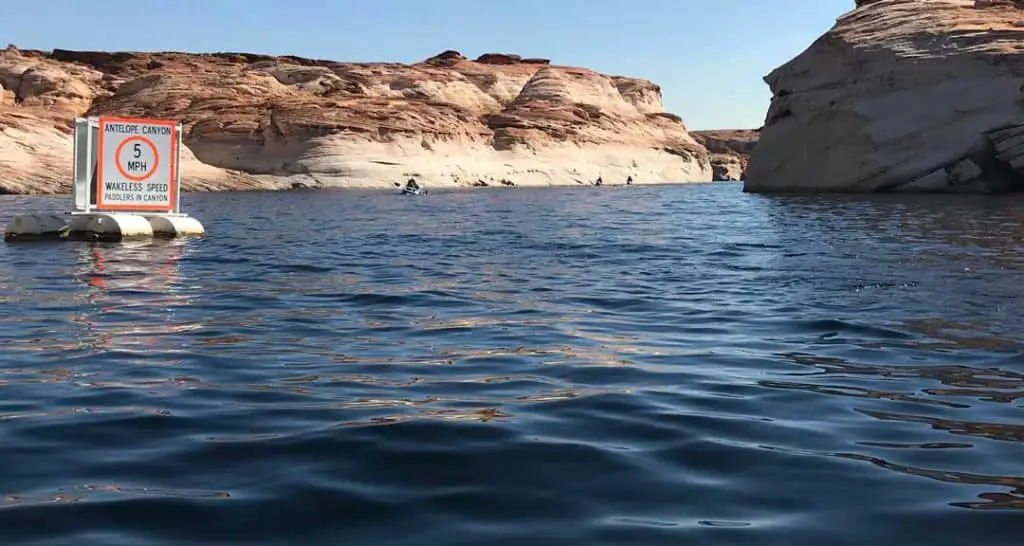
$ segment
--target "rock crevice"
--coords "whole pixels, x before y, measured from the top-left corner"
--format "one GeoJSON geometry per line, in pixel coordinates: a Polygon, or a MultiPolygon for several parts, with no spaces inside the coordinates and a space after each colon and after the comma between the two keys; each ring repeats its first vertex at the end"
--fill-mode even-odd
{"type": "Polygon", "coordinates": [[[1015,126],[996,130],[983,134],[963,158],[902,184],[896,184],[883,190],[906,192],[985,193],[990,194],[1024,192],[1024,126],[1015,126]]]}
{"type": "Polygon", "coordinates": [[[696,140],[708,149],[713,172],[713,179],[719,181],[739,181],[744,179],[749,157],[758,141],[760,129],[753,130],[723,130],[695,131],[691,133],[696,140]]]}

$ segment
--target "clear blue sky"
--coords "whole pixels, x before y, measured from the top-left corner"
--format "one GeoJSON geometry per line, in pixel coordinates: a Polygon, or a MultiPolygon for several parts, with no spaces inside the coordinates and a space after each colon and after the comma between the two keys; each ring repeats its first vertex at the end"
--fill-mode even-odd
{"type": "Polygon", "coordinates": [[[28,49],[231,51],[296,55],[345,61],[381,61],[415,62],[450,48],[472,58],[484,52],[505,52],[552,59],[555,63],[585,66],[602,72],[648,78],[662,86],[667,110],[680,114],[691,129],[759,127],[771,96],[761,78],[773,68],[795,56],[853,6],[854,0],[274,0],[96,0],[8,1],[0,19],[0,39],[28,49]]]}

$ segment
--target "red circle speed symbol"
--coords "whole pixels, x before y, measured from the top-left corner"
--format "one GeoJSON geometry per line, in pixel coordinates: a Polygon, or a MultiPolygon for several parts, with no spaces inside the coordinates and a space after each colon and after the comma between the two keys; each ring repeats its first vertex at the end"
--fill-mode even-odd
{"type": "Polygon", "coordinates": [[[134,181],[142,181],[147,179],[155,173],[159,163],[159,155],[156,146],[148,139],[142,136],[132,136],[122,141],[117,147],[115,151],[115,164],[118,171],[124,178],[134,181]],[[146,172],[139,175],[132,175],[126,172],[121,161],[121,153],[126,145],[135,141],[140,141],[148,146],[152,152],[154,160],[151,167],[146,172]]]}

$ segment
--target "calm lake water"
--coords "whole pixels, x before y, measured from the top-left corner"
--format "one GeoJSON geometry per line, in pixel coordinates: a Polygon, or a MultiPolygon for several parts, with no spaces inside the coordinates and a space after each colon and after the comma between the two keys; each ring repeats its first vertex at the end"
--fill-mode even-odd
{"type": "MultiPolygon", "coordinates": [[[[185,195],[186,209],[205,223],[207,238],[181,242],[4,244],[0,249],[0,532],[5,544],[460,544],[943,545],[1020,543],[1024,523],[1024,199],[1004,197],[773,197],[742,194],[738,183],[700,186],[481,190],[401,197],[391,193],[348,191],[185,195]]],[[[0,217],[54,203],[53,198],[3,197],[0,217]]]]}

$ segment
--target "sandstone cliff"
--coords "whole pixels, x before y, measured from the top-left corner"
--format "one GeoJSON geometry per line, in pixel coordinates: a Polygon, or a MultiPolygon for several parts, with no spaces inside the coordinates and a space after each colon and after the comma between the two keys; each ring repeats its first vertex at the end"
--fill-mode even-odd
{"type": "Polygon", "coordinates": [[[513,55],[487,54],[473,61],[452,50],[412,65],[389,63],[351,63],[246,54],[114,53],[57,50],[47,53],[9,48],[0,52],[0,192],[51,193],[68,191],[71,163],[71,122],[74,116],[105,114],[176,119],[184,123],[183,182],[187,190],[282,188],[295,184],[384,188],[412,177],[429,186],[590,184],[600,177],[605,184],[680,182],[710,181],[712,175],[708,151],[690,136],[680,118],[662,110],[661,88],[645,80],[603,75],[586,69],[553,65],[545,59],[523,59],[513,55]]]}
{"type": "Polygon", "coordinates": [[[1024,2],[1005,0],[865,0],[837,19],[836,25],[795,58],[764,78],[774,94],[760,139],[751,156],[745,183],[746,191],[866,191],[1005,192],[1024,188],[1024,2]]]}
{"type": "Polygon", "coordinates": [[[691,136],[699,143],[707,148],[711,155],[711,163],[713,171],[713,180],[720,181],[738,181],[743,180],[750,156],[758,140],[760,129],[754,130],[717,130],[695,131],[691,132],[691,136]]]}

